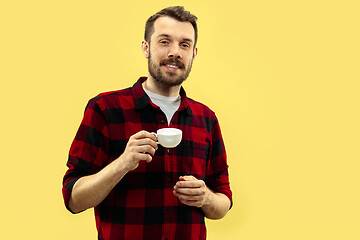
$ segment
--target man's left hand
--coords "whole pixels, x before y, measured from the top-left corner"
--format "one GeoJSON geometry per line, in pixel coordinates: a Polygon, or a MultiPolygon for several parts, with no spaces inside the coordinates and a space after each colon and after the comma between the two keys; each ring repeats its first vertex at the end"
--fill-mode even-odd
{"type": "Polygon", "coordinates": [[[182,203],[189,206],[202,207],[205,205],[209,204],[209,203],[211,199],[211,193],[212,193],[203,180],[199,180],[193,176],[181,176],[178,181],[174,187],[174,189],[173,193],[179,200],[182,203]]]}

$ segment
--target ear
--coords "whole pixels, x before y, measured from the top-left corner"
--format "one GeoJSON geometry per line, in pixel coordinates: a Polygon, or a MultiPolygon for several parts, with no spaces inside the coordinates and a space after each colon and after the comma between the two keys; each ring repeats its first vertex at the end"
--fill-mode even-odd
{"type": "Polygon", "coordinates": [[[197,47],[194,48],[193,57],[193,61],[197,55],[198,51],[197,47]]]}
{"type": "Polygon", "coordinates": [[[145,58],[149,58],[149,47],[150,47],[147,41],[145,40],[143,40],[142,43],[141,48],[143,52],[145,58]]]}

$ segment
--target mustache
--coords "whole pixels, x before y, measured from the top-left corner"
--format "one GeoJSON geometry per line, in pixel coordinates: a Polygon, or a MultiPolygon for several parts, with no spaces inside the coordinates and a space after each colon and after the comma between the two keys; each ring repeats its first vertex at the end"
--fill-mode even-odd
{"type": "Polygon", "coordinates": [[[183,63],[179,60],[176,58],[171,58],[169,59],[165,59],[161,61],[160,60],[160,65],[164,65],[171,64],[179,66],[179,68],[183,68],[185,67],[184,63],[183,63]]]}

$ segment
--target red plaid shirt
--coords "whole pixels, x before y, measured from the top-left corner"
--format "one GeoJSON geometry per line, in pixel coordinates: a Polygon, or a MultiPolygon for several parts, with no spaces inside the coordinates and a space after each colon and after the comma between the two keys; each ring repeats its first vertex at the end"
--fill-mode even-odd
{"type": "MultiPolygon", "coordinates": [[[[170,149],[163,148],[160,144],[151,163],[141,161],[137,169],[127,173],[105,199],[102,203],[95,207],[95,216],[98,233],[98,239],[166,239],[170,240],[185,239],[206,239],[206,230],[203,211],[199,208],[187,206],[179,202],[173,194],[173,188],[180,176],[189,175],[204,180],[207,186],[215,192],[223,193],[232,201],[232,193],[229,186],[228,169],[225,150],[218,122],[214,113],[207,107],[191,99],[186,97],[185,91],[181,88],[181,105],[173,117],[169,127],[180,128],[183,132],[183,140],[176,148],[170,149]]],[[[89,101],[85,111],[84,117],[71,147],[67,164],[69,168],[64,177],[63,184],[63,195],[66,206],[69,210],[69,200],[74,183],[80,178],[87,175],[94,174],[99,171],[122,154],[131,135],[143,130],[154,132],[160,128],[167,127],[166,115],[152,102],[144,91],[141,84],[146,78],[142,77],[132,88],[101,94],[89,101]]]]}

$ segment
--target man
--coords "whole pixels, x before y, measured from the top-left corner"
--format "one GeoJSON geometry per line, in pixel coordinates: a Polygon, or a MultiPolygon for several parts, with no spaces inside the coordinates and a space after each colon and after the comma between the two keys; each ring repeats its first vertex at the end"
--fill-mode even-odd
{"type": "Polygon", "coordinates": [[[145,39],[142,43],[143,54],[148,60],[148,77],[141,77],[132,88],[101,94],[89,101],[82,122],[71,147],[67,164],[69,168],[64,177],[63,186],[63,194],[66,207],[72,212],[77,213],[94,206],[99,239],[206,239],[206,231],[204,218],[217,219],[224,217],[232,204],[232,194],[229,186],[228,169],[225,150],[217,118],[209,108],[187,97],[181,84],[188,76],[197,53],[197,32],[196,17],[182,7],[169,7],[150,17],[146,24],[145,39]],[[157,138],[150,133],[165,127],[181,128],[183,134],[182,142],[175,148],[168,149],[156,144],[157,138]]]}

